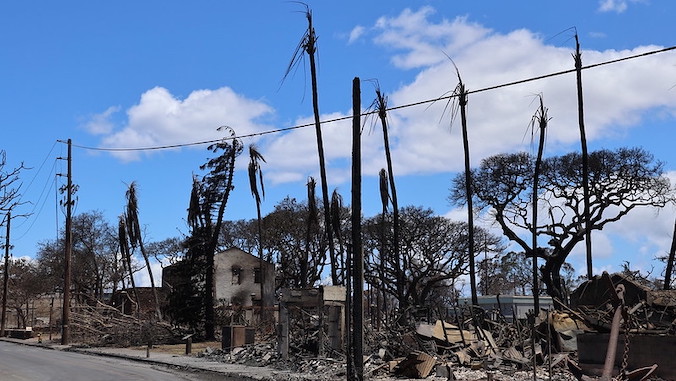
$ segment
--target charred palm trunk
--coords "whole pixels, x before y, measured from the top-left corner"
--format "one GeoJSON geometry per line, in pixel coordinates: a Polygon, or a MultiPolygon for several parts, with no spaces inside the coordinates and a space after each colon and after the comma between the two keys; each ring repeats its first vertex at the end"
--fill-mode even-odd
{"type": "Polygon", "coordinates": [[[159,300],[152,270],[148,254],[145,248],[143,241],[138,214],[138,202],[136,194],[136,186],[133,181],[129,186],[127,193],[127,213],[126,213],[128,237],[132,247],[138,246],[144,259],[150,282],[154,301],[155,315],[158,320],[162,319],[159,300]]]}
{"type": "Polygon", "coordinates": [[[262,321],[267,321],[267,315],[264,311],[268,305],[267,300],[267,296],[265,292],[266,277],[263,247],[262,219],[261,214],[261,201],[265,194],[262,171],[260,165],[260,161],[266,162],[262,155],[256,150],[254,146],[250,146],[250,161],[248,169],[250,189],[256,203],[257,217],[258,250],[259,252],[259,262],[260,292],[261,304],[260,317],[262,321]],[[261,193],[258,189],[258,183],[260,179],[261,193]]]}
{"type": "Polygon", "coordinates": [[[548,121],[547,116],[547,112],[544,106],[542,96],[540,96],[540,107],[533,119],[534,124],[537,123],[539,130],[539,136],[538,151],[535,164],[533,181],[532,210],[533,217],[532,228],[532,244],[531,248],[533,252],[532,259],[533,294],[534,302],[534,311],[539,312],[539,287],[537,258],[537,236],[538,214],[538,194],[539,182],[545,138],[545,134],[548,121]]]}
{"type": "Polygon", "coordinates": [[[341,229],[342,229],[341,222],[342,202],[342,198],[336,189],[334,189],[331,199],[331,224],[337,241],[339,246],[336,257],[340,269],[339,276],[339,284],[344,285],[346,282],[346,267],[344,254],[345,252],[345,247],[341,229]]]}
{"type": "MultiPolygon", "coordinates": [[[[399,277],[397,280],[397,294],[400,299],[403,299],[404,293],[405,275],[400,266],[399,257],[400,250],[399,245],[399,211],[397,195],[393,170],[392,159],[389,141],[389,137],[387,119],[387,100],[378,88],[376,91],[378,108],[378,114],[380,119],[383,132],[384,146],[385,153],[388,171],[389,186],[391,191],[391,198],[393,210],[393,241],[392,248],[393,262],[395,270],[399,277]]],[[[385,301],[384,288],[383,290],[383,296],[385,301]]]]}
{"type": "Polygon", "coordinates": [[[139,312],[138,307],[138,295],[133,273],[130,250],[128,242],[126,224],[124,220],[124,216],[120,216],[118,228],[118,236],[121,255],[124,262],[122,263],[126,264],[129,276],[129,281],[132,288],[132,292],[134,296],[135,307],[137,316],[139,312]]]}
{"type": "Polygon", "coordinates": [[[308,215],[306,227],[306,243],[305,254],[301,256],[300,269],[300,287],[303,288],[313,285],[308,284],[309,262],[309,256],[311,251],[311,247],[313,227],[317,225],[317,209],[315,191],[316,182],[311,176],[307,184],[308,206],[308,215]]]}
{"type": "Polygon", "coordinates": [[[664,289],[668,291],[671,287],[671,276],[673,272],[674,263],[676,255],[676,223],[675,223],[673,236],[672,237],[672,241],[666,266],[665,272],[664,289]]]}
{"type": "Polygon", "coordinates": [[[468,222],[468,249],[470,273],[470,281],[472,304],[477,306],[478,302],[476,279],[475,252],[474,231],[472,192],[470,157],[468,137],[466,112],[467,100],[467,92],[458,74],[460,82],[458,96],[461,115],[465,172],[465,187],[467,204],[468,222]]]}
{"type": "Polygon", "coordinates": [[[325,226],[325,232],[327,237],[331,266],[331,274],[333,285],[339,284],[338,272],[332,230],[330,226],[329,194],[327,180],[325,159],[318,101],[318,91],[316,65],[315,59],[316,45],[316,36],[313,25],[311,12],[308,10],[306,14],[308,22],[308,28],[307,39],[305,45],[305,50],[309,57],[312,87],[313,105],[313,109],[320,170],[320,175],[325,226]]]}
{"type": "Polygon", "coordinates": [[[353,349],[354,367],[353,372],[354,376],[353,380],[360,381],[364,380],[363,337],[363,283],[364,275],[363,268],[364,264],[361,231],[361,121],[360,117],[361,111],[360,80],[356,76],[353,81],[353,127],[352,131],[353,139],[352,166],[352,220],[353,264],[353,302],[352,306],[353,312],[353,349]]]}
{"type": "Polygon", "coordinates": [[[593,275],[592,256],[591,226],[589,205],[590,201],[589,177],[588,154],[586,136],[584,121],[584,109],[582,83],[582,62],[579,42],[577,34],[575,35],[576,45],[576,54],[574,55],[576,74],[577,95],[578,103],[578,118],[579,124],[582,155],[582,175],[583,185],[584,207],[585,239],[587,266],[587,275],[588,279],[592,279],[593,275]]]}
{"type": "MultiPolygon", "coordinates": [[[[380,191],[382,207],[381,217],[380,246],[379,251],[380,251],[378,267],[379,275],[379,298],[381,295],[383,299],[382,309],[386,311],[385,306],[386,295],[385,292],[384,282],[386,278],[385,273],[385,262],[389,255],[386,240],[387,242],[387,232],[388,228],[386,222],[387,208],[389,200],[389,196],[387,174],[385,169],[381,169],[379,176],[380,191]]],[[[381,308],[381,304],[377,302],[376,329],[380,330],[381,315],[380,317],[381,308]]]]}

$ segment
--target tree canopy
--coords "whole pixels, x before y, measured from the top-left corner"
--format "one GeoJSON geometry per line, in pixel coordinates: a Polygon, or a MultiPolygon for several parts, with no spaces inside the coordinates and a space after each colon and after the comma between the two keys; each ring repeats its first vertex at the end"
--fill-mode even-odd
{"type": "MultiPolygon", "coordinates": [[[[549,295],[562,298],[561,269],[566,259],[576,245],[584,239],[584,198],[582,186],[581,155],[577,152],[547,158],[543,161],[538,190],[538,198],[543,212],[535,229],[542,243],[546,238],[547,246],[534,248],[525,238],[533,229],[531,215],[532,191],[534,167],[534,159],[529,153],[498,154],[483,160],[479,167],[471,171],[473,194],[476,209],[489,212],[507,238],[517,244],[530,256],[534,255],[545,260],[541,273],[549,295]]],[[[676,199],[668,178],[664,176],[662,163],[654,159],[653,155],[641,148],[621,148],[614,150],[599,150],[589,154],[589,176],[590,198],[589,203],[591,230],[601,230],[608,224],[619,220],[635,208],[641,206],[662,207],[676,199]]],[[[465,203],[464,174],[460,174],[453,181],[449,198],[456,203],[465,203]]]]}
{"type": "MultiPolygon", "coordinates": [[[[437,301],[432,296],[441,294],[438,290],[451,286],[452,281],[468,272],[468,223],[453,221],[441,216],[436,216],[431,209],[409,206],[399,210],[400,237],[399,256],[392,255],[393,250],[390,244],[392,236],[391,218],[378,215],[364,221],[365,250],[370,254],[367,263],[367,281],[390,297],[396,299],[400,307],[430,305],[434,305],[437,301]],[[397,289],[396,279],[403,279],[405,287],[397,289]],[[383,235],[382,225],[384,220],[388,227],[383,235]],[[398,270],[404,274],[397,274],[398,270]]],[[[475,229],[475,240],[478,250],[501,251],[500,238],[493,235],[482,229],[475,229]]]]}
{"type": "MultiPolygon", "coordinates": [[[[101,211],[95,210],[81,213],[73,217],[72,229],[73,233],[72,266],[72,285],[77,299],[90,298],[102,300],[104,291],[116,289],[123,276],[123,269],[118,266],[118,245],[115,228],[106,221],[101,211]]],[[[49,285],[53,289],[61,289],[63,285],[64,259],[64,238],[45,241],[39,244],[37,257],[38,263],[45,275],[41,282],[49,285]]],[[[60,234],[61,238],[65,234],[60,234]]]]}

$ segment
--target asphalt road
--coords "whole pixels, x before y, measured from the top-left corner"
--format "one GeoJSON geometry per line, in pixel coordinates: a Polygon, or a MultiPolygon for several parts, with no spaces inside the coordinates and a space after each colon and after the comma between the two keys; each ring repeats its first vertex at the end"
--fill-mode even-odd
{"type": "Polygon", "coordinates": [[[208,373],[194,373],[175,370],[158,366],[115,358],[94,356],[70,352],[40,348],[0,341],[0,381],[146,381],[189,381],[226,380],[222,376],[218,377],[208,373]]]}

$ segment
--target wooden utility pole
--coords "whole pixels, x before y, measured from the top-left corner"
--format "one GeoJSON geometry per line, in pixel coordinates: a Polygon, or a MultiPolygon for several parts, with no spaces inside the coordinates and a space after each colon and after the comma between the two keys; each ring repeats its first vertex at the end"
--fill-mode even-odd
{"type": "Polygon", "coordinates": [[[5,251],[4,265],[3,282],[2,310],[1,314],[0,333],[0,337],[5,337],[5,323],[6,319],[7,299],[8,286],[9,274],[9,261],[10,239],[10,232],[11,210],[7,214],[7,219],[5,251]]]}
{"type": "Polygon", "coordinates": [[[363,259],[361,230],[361,117],[360,79],[356,76],[353,81],[353,141],[352,164],[352,236],[353,258],[353,301],[352,305],[353,317],[353,338],[352,342],[353,352],[353,374],[347,376],[350,380],[363,381],[363,259]]]}
{"type": "Polygon", "coordinates": [[[68,148],[67,165],[66,213],[65,240],[64,280],[62,319],[62,333],[61,344],[65,345],[69,344],[70,336],[70,329],[69,325],[70,315],[70,300],[71,272],[72,238],[71,222],[72,200],[72,173],[71,169],[72,157],[72,141],[68,138],[67,143],[68,148]]]}

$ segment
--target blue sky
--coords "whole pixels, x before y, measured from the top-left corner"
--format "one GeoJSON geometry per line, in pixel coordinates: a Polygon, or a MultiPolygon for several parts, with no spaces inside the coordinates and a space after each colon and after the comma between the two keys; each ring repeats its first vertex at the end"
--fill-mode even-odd
{"type": "MultiPolygon", "coordinates": [[[[13,256],[35,256],[37,242],[54,238],[65,217],[57,205],[55,189],[65,181],[55,173],[65,173],[66,146],[56,140],[73,139],[73,180],[79,187],[76,212],[100,209],[113,224],[123,209],[126,186],[137,181],[141,222],[150,241],[184,234],[191,177],[210,155],[204,145],[157,151],[110,152],[83,148],[138,148],[190,143],[220,138],[216,128],[227,124],[240,136],[308,123],[313,118],[309,74],[306,61],[281,82],[306,25],[302,4],[284,1],[121,1],[109,2],[73,1],[13,1],[0,4],[0,122],[4,133],[0,148],[7,152],[8,168],[22,162],[31,169],[23,173],[24,212],[32,215],[12,222],[13,256]]],[[[322,119],[350,116],[352,78],[362,78],[362,102],[366,108],[374,97],[372,80],[377,79],[393,107],[441,97],[456,86],[455,72],[447,57],[454,59],[469,90],[482,88],[573,68],[574,27],[580,36],[584,64],[591,64],[675,45],[673,21],[676,3],[664,0],[620,0],[549,2],[506,2],[392,1],[384,2],[340,1],[309,1],[319,39],[319,102],[322,119]]],[[[676,180],[676,156],[672,148],[676,118],[676,55],[674,51],[584,71],[587,133],[591,149],[641,145],[665,163],[670,177],[676,180]]],[[[546,154],[555,155],[579,150],[574,75],[567,75],[469,96],[469,122],[472,163],[499,152],[533,150],[525,129],[535,109],[534,94],[542,93],[551,118],[546,154]]],[[[459,126],[450,127],[441,102],[390,112],[395,175],[398,183],[400,205],[421,205],[460,220],[465,214],[446,202],[451,178],[463,167],[459,126]]],[[[671,206],[660,211],[640,209],[616,225],[594,235],[595,270],[617,270],[624,260],[636,268],[663,270],[652,258],[668,251],[676,213],[671,206]]],[[[257,145],[267,160],[263,168],[267,194],[263,207],[266,212],[287,195],[304,200],[307,176],[319,177],[313,127],[244,139],[257,145]]],[[[337,188],[349,201],[350,121],[323,125],[330,189],[337,188]]],[[[376,130],[363,136],[364,212],[369,217],[380,210],[376,174],[384,165],[381,134],[376,130]]],[[[255,218],[255,206],[247,185],[246,156],[242,156],[226,219],[255,218]]],[[[583,272],[582,244],[569,261],[583,272]]]]}

